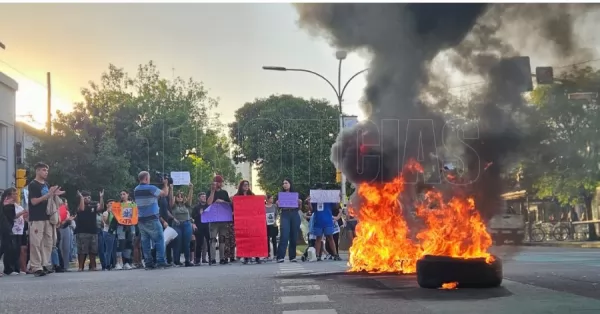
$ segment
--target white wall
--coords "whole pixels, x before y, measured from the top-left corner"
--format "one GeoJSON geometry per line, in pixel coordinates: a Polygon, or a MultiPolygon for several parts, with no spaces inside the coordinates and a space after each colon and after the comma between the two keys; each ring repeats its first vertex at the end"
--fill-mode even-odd
{"type": "Polygon", "coordinates": [[[14,186],[15,182],[15,134],[14,127],[16,119],[16,92],[18,88],[17,82],[0,71],[0,189],[5,189],[14,186]]]}

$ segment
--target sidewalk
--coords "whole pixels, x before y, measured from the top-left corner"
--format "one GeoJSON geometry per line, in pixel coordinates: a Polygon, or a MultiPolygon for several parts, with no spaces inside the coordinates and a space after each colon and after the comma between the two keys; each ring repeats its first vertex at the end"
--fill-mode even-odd
{"type": "Polygon", "coordinates": [[[600,241],[545,241],[543,242],[523,242],[522,246],[530,246],[549,247],[553,247],[576,248],[600,248],[600,241]]]}

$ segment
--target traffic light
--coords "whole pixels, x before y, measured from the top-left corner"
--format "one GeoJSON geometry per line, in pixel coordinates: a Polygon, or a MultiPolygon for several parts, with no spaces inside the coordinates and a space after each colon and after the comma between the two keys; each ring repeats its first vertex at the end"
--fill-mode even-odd
{"type": "Polygon", "coordinates": [[[536,67],[536,78],[537,84],[554,84],[553,69],[552,67],[536,67]]]}
{"type": "Polygon", "coordinates": [[[342,181],[342,175],[341,171],[336,171],[336,183],[341,183],[342,181]]]}
{"type": "Polygon", "coordinates": [[[22,190],[26,185],[26,170],[24,169],[17,169],[16,172],[16,179],[17,199],[17,203],[20,203],[21,199],[21,194],[22,190]]]}
{"type": "Polygon", "coordinates": [[[497,83],[502,84],[507,84],[507,86],[514,86],[522,92],[528,92],[533,90],[533,85],[530,61],[530,58],[525,56],[504,58],[492,69],[492,75],[502,79],[497,83]]]}

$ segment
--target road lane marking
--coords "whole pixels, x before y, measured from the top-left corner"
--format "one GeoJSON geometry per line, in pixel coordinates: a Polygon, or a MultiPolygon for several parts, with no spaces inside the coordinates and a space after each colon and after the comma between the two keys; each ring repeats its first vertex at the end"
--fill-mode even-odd
{"type": "Polygon", "coordinates": [[[293,286],[281,286],[280,289],[283,292],[292,292],[305,291],[316,290],[320,290],[320,286],[318,285],[297,285],[293,286]]]}
{"type": "Polygon", "coordinates": [[[282,304],[306,303],[317,303],[330,302],[330,301],[327,295],[308,295],[304,296],[285,296],[279,297],[277,303],[282,304]]]}
{"type": "Polygon", "coordinates": [[[315,310],[301,310],[287,311],[283,311],[283,314],[337,314],[337,311],[333,309],[319,309],[315,310]]]}
{"type": "Polygon", "coordinates": [[[313,283],[316,281],[313,279],[281,279],[276,281],[278,282],[278,283],[283,285],[288,284],[306,284],[313,283]]]}

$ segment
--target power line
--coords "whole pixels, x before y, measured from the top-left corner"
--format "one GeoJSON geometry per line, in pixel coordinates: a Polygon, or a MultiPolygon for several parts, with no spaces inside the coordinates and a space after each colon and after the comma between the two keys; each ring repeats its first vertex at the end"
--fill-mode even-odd
{"type": "MultiPolygon", "coordinates": [[[[571,67],[589,63],[600,61],[600,58],[596,59],[593,59],[580,62],[561,66],[553,66],[554,69],[559,69],[571,67]]],[[[447,89],[454,89],[471,86],[484,84],[487,82],[483,81],[479,81],[481,82],[476,82],[468,83],[461,85],[450,87],[447,89]]]]}

